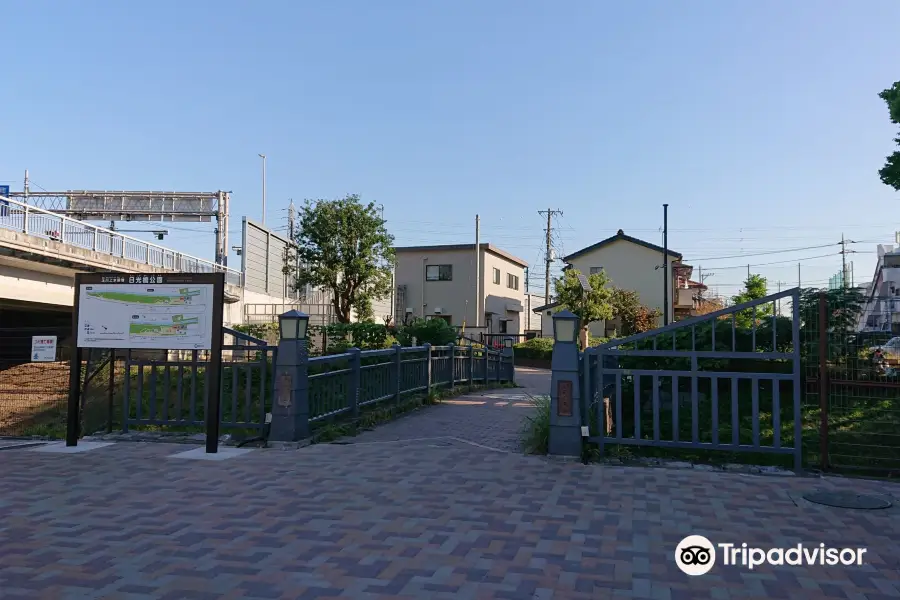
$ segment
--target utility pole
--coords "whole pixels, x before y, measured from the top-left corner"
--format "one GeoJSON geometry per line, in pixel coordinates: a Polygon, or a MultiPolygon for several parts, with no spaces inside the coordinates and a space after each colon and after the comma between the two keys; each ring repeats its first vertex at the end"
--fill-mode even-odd
{"type": "MultiPolygon", "coordinates": [[[[707,272],[705,275],[702,271],[702,267],[698,267],[699,273],[698,279],[701,284],[705,284],[705,280],[710,277],[716,274],[713,272],[707,272]]],[[[702,299],[703,291],[702,287],[699,292],[699,295],[702,299]]]]}
{"type": "Polygon", "coordinates": [[[847,287],[847,275],[846,252],[846,243],[843,232],[842,234],[841,243],[842,251],[841,249],[842,261],[842,287],[846,289],[847,287]]]}
{"type": "MultiPolygon", "coordinates": [[[[777,304],[776,311],[777,316],[781,316],[781,301],[780,297],[777,301],[777,304]]],[[[782,284],[787,282],[783,282],[779,281],[777,283],[778,289],[778,293],[780,293],[782,289],[782,284]]]]}
{"type": "Polygon", "coordinates": [[[25,170],[24,179],[23,189],[24,195],[24,202],[26,205],[28,201],[29,187],[29,174],[27,169],[25,170]]]}
{"type": "Polygon", "coordinates": [[[258,154],[259,157],[262,158],[262,225],[265,226],[266,220],[266,204],[267,200],[266,189],[266,164],[267,158],[265,154],[258,154]]]}
{"type": "Polygon", "coordinates": [[[801,277],[801,263],[798,262],[798,288],[802,288],[801,277]]]}
{"type": "Polygon", "coordinates": [[[669,325],[669,291],[672,283],[669,277],[669,263],[668,256],[667,235],[668,231],[667,224],[667,220],[668,204],[663,204],[664,211],[663,234],[663,249],[664,247],[663,258],[664,286],[664,326],[669,325]]]}
{"type": "Polygon", "coordinates": [[[526,333],[530,328],[531,300],[530,296],[529,285],[529,267],[526,266],[524,270],[525,279],[526,305],[526,333]]]}
{"type": "Polygon", "coordinates": [[[480,216],[476,213],[475,220],[475,307],[475,328],[480,328],[481,304],[481,285],[480,260],[481,256],[480,249],[480,216]]]}
{"type": "MultiPolygon", "coordinates": [[[[290,241],[293,243],[294,241],[295,229],[295,206],[291,197],[289,201],[288,214],[288,225],[290,241]]],[[[382,208],[382,219],[383,217],[383,206],[382,208]]]]}
{"type": "MultiPolygon", "coordinates": [[[[846,258],[846,254],[856,252],[845,247],[848,244],[856,243],[852,240],[846,240],[842,234],[841,242],[842,268],[842,286],[845,290],[850,287],[851,276],[846,258]]],[[[852,270],[852,262],[850,267],[852,270]]]]}
{"type": "Polygon", "coordinates": [[[552,254],[552,217],[556,214],[563,215],[562,211],[549,208],[545,211],[538,211],[540,216],[546,213],[547,219],[546,233],[545,278],[545,304],[550,302],[550,286],[551,276],[552,254]]]}

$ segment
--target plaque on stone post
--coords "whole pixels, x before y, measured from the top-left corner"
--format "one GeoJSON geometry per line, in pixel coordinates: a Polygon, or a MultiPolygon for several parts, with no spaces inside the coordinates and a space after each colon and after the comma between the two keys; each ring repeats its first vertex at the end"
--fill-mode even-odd
{"type": "Polygon", "coordinates": [[[558,407],[557,410],[557,415],[561,417],[569,417],[573,416],[572,397],[572,389],[573,385],[572,381],[566,380],[561,380],[557,382],[558,407]]]}

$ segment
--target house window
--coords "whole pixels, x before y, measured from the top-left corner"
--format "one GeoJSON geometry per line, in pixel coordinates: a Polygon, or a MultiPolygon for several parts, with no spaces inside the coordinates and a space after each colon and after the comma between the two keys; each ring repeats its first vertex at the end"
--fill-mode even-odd
{"type": "Polygon", "coordinates": [[[589,269],[589,273],[590,275],[597,274],[602,272],[603,268],[602,266],[598,267],[590,267],[589,269]]]}
{"type": "Polygon", "coordinates": [[[499,333],[503,334],[507,333],[507,327],[508,321],[502,319],[499,323],[499,333]]]}
{"type": "Polygon", "coordinates": [[[452,265],[426,265],[426,281],[452,281],[452,265]]]}
{"type": "Polygon", "coordinates": [[[519,288],[519,277],[512,274],[507,274],[507,286],[509,289],[518,290],[519,288]]]}
{"type": "Polygon", "coordinates": [[[500,285],[501,281],[501,273],[500,269],[496,268],[493,268],[493,283],[497,285],[500,285]]]}

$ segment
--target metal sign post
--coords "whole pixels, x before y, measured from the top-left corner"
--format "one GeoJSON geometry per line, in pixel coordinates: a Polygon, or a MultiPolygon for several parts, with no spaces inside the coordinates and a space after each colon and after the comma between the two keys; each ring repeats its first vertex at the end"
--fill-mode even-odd
{"type": "Polygon", "coordinates": [[[207,453],[217,453],[220,413],[222,333],[225,274],[221,273],[162,273],[134,274],[112,273],[76,273],[73,315],[73,350],[71,362],[66,444],[74,447],[80,434],[81,357],[83,348],[97,348],[114,350],[210,350],[206,407],[207,453]]]}

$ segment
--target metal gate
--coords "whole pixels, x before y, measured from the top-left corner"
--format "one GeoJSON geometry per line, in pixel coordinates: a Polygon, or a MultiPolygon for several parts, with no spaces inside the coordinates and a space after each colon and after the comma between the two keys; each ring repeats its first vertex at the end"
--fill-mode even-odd
{"type": "Polygon", "coordinates": [[[799,289],[793,289],[587,349],[581,357],[580,373],[586,399],[581,422],[589,424],[589,441],[598,444],[601,454],[608,445],[640,446],[705,451],[768,453],[792,455],[795,470],[801,467],[802,428],[800,374],[799,289]],[[787,310],[782,313],[782,300],[787,310]]]}
{"type": "MultiPolygon", "coordinates": [[[[210,372],[209,365],[209,351],[202,350],[182,351],[130,351],[122,351],[124,366],[122,384],[122,410],[120,422],[123,432],[133,427],[163,426],[175,431],[204,431],[210,372]]],[[[230,329],[224,329],[220,391],[220,426],[224,429],[262,432],[274,393],[274,369],[278,347],[266,345],[264,341],[230,329]]]]}

